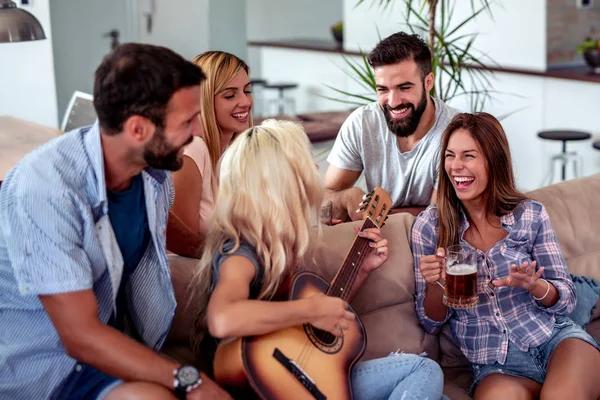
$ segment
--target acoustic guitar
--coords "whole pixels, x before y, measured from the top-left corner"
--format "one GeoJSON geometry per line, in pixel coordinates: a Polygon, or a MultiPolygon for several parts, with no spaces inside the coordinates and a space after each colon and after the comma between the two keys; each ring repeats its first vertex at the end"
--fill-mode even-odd
{"type": "MultiPolygon", "coordinates": [[[[340,338],[307,324],[291,327],[260,336],[239,338],[221,342],[217,349],[214,362],[215,381],[233,393],[243,393],[250,388],[261,398],[270,400],[287,399],[352,399],[350,376],[351,369],[364,352],[366,345],[366,332],[357,314],[350,308],[357,317],[340,338]]],[[[306,298],[322,293],[348,300],[362,263],[371,250],[368,239],[356,236],[340,268],[330,284],[316,274],[309,272],[300,272],[291,279],[289,300],[306,298]]],[[[385,191],[377,186],[363,202],[361,210],[364,220],[361,230],[383,226],[392,205],[390,197],[385,191]]]]}

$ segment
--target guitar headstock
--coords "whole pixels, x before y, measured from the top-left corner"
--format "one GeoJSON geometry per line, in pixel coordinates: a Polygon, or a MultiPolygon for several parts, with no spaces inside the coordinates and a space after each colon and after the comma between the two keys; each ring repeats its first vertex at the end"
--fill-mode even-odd
{"type": "Polygon", "coordinates": [[[388,193],[382,187],[375,187],[372,191],[364,196],[358,212],[362,213],[362,218],[365,219],[369,216],[375,224],[381,229],[384,225],[392,206],[392,200],[388,193]]]}

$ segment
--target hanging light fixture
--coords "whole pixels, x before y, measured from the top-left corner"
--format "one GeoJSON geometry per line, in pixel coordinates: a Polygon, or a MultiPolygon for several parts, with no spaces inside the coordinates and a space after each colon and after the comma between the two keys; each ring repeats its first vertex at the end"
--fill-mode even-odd
{"type": "Polygon", "coordinates": [[[10,0],[0,0],[0,43],[28,41],[45,39],[46,37],[40,23],[32,14],[25,10],[16,7],[16,4],[10,0]]]}

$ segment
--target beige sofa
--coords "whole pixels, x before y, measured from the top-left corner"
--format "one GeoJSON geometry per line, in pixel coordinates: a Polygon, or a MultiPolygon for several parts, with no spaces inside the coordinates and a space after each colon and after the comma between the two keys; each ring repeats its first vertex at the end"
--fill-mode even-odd
{"type": "MultiPolygon", "coordinates": [[[[471,382],[467,361],[455,344],[447,325],[437,337],[425,333],[419,324],[415,314],[413,294],[415,289],[412,257],[409,245],[410,230],[415,218],[408,214],[397,214],[390,217],[382,232],[389,241],[390,253],[389,261],[369,277],[352,302],[367,330],[367,349],[362,360],[381,357],[398,350],[418,354],[426,351],[428,356],[440,363],[445,373],[445,394],[454,400],[468,399],[467,392],[471,382]]],[[[543,203],[547,209],[555,229],[570,271],[575,274],[590,276],[600,281],[600,175],[562,183],[528,193],[533,198],[543,203]]],[[[353,240],[353,224],[342,224],[334,227],[324,227],[321,245],[307,259],[307,267],[330,280],[338,269],[353,240]]],[[[186,279],[183,269],[187,269],[191,263],[172,255],[174,275],[179,275],[180,287],[186,279]]],[[[182,359],[188,359],[189,355],[184,346],[171,346],[165,350],[170,354],[182,359]]],[[[600,341],[600,317],[588,325],[588,331],[600,341]]],[[[176,329],[182,329],[185,318],[180,318],[174,325],[176,329]]],[[[183,294],[180,289],[178,297],[183,294]]]]}

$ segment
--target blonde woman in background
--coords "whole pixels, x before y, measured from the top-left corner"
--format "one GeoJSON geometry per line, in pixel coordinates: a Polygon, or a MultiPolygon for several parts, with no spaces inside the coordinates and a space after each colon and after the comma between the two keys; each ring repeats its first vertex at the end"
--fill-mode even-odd
{"type": "Polygon", "coordinates": [[[175,202],[170,213],[167,234],[167,248],[171,252],[188,257],[199,257],[204,243],[204,235],[208,228],[208,224],[213,212],[214,200],[218,186],[218,166],[221,156],[239,132],[243,131],[252,126],[252,112],[253,98],[250,90],[249,69],[246,63],[234,55],[219,51],[209,51],[196,56],[192,62],[201,68],[207,77],[202,86],[202,110],[200,117],[203,130],[202,137],[197,136],[185,150],[183,167],[172,176],[175,189],[175,202]]]}
{"type": "MultiPolygon", "coordinates": [[[[253,101],[250,91],[249,68],[244,61],[231,54],[218,51],[208,51],[194,58],[192,62],[201,68],[206,78],[201,87],[201,136],[195,136],[192,142],[185,148],[182,168],[172,175],[175,192],[174,204],[169,214],[167,229],[167,250],[183,257],[169,256],[172,281],[178,306],[187,303],[187,288],[196,266],[189,258],[200,258],[204,244],[204,239],[213,211],[218,185],[218,166],[221,155],[238,133],[252,126],[251,114],[253,101]]],[[[191,326],[191,321],[184,311],[184,307],[179,306],[177,309],[169,339],[188,342],[191,326]]]]}
{"type": "MultiPolygon", "coordinates": [[[[348,304],[341,299],[320,294],[310,298],[288,301],[272,301],[282,282],[302,267],[303,257],[311,245],[313,216],[322,201],[322,184],[313,161],[308,138],[301,126],[289,121],[267,120],[260,125],[243,132],[224,155],[221,163],[219,192],[212,226],[208,234],[199,269],[192,282],[192,303],[196,312],[192,337],[196,351],[206,330],[216,339],[260,335],[293,326],[309,323],[336,336],[341,336],[355,316],[347,310],[348,304]]],[[[388,357],[359,363],[352,370],[352,388],[355,399],[440,399],[444,380],[440,367],[432,360],[413,354],[396,354],[388,357]]],[[[363,263],[353,291],[388,258],[387,240],[381,238],[380,229],[368,229],[359,233],[356,227],[357,234],[371,240],[371,251],[363,263]]]]}

